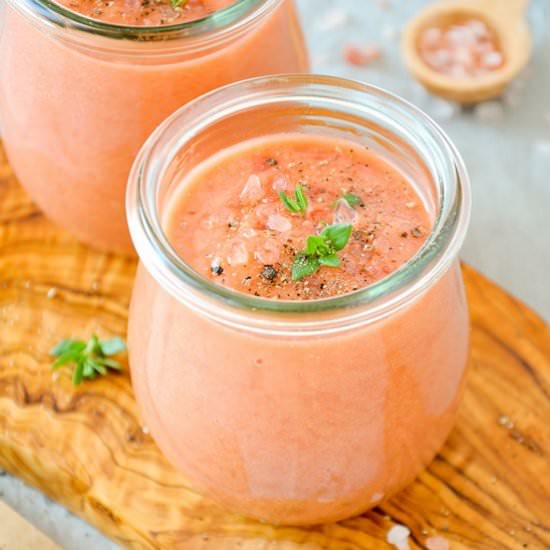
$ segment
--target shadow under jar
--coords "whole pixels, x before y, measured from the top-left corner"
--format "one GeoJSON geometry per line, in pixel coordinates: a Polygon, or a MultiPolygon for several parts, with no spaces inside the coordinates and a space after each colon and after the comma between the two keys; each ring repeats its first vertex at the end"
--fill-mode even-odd
{"type": "Polygon", "coordinates": [[[184,472],[194,487],[233,510],[266,521],[287,524],[312,524],[341,519],[364,511],[403,488],[430,462],[450,432],[463,390],[469,345],[469,322],[458,255],[467,228],[470,208],[469,183],[461,158],[440,128],[415,107],[381,90],[354,82],[319,76],[281,76],[238,83],[207,95],[175,113],[154,132],[137,157],[129,182],[127,202],[130,229],[140,262],[131,304],[128,334],[132,380],[143,418],[161,449],[178,469],[184,472]],[[434,221],[426,242],[414,257],[382,280],[351,293],[330,298],[299,301],[270,300],[229,289],[203,277],[178,255],[165,234],[163,217],[187,173],[219,151],[251,139],[286,132],[349,139],[386,159],[410,180],[434,221]]]}
{"type": "Polygon", "coordinates": [[[3,24],[0,40],[0,128],[10,162],[26,190],[50,218],[88,244],[109,250],[130,253],[132,249],[124,209],[124,194],[130,168],[137,152],[153,129],[170,114],[187,102],[222,85],[250,77],[285,72],[307,72],[308,60],[293,0],[236,0],[234,5],[198,20],[175,25],[151,27],[126,27],[89,19],[46,0],[6,0],[0,7],[3,24]]]}

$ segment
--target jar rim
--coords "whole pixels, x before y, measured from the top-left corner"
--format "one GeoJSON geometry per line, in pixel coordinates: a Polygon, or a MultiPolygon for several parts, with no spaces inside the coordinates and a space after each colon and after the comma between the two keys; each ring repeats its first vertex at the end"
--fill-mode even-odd
{"type": "MultiPolygon", "coordinates": [[[[456,258],[464,240],[470,214],[470,192],[469,179],[461,156],[441,128],[427,115],[404,99],[380,88],[352,80],[320,75],[278,75],[250,79],[229,85],[204,95],[179,109],[159,126],[144,144],[133,165],[127,190],[126,207],[131,236],[142,263],[161,286],[176,298],[217,319],[232,325],[258,324],[257,320],[247,320],[243,312],[303,314],[315,312],[339,312],[346,325],[365,322],[366,318],[380,318],[408,303],[444,274],[456,258]],[[311,87],[337,96],[339,92],[351,91],[366,102],[367,97],[375,98],[380,105],[395,106],[418,120],[418,126],[430,135],[446,163],[454,193],[445,193],[440,202],[450,201],[444,210],[441,205],[426,242],[412,258],[386,277],[354,292],[333,297],[303,301],[277,300],[248,295],[210,281],[192,269],[176,252],[168,240],[161,226],[156,201],[155,187],[161,180],[160,174],[169,163],[154,158],[163,139],[171,131],[176,137],[162,150],[173,158],[187,141],[217,119],[264,102],[280,100],[285,90],[292,101],[307,98],[312,92],[311,87]]],[[[300,328],[315,330],[319,328],[319,321],[304,320],[300,328]]],[[[326,321],[334,329],[332,317],[326,321]]],[[[292,324],[296,328],[296,317],[292,324]]]]}
{"type": "Polygon", "coordinates": [[[178,38],[203,36],[232,27],[236,24],[245,24],[250,17],[254,18],[265,10],[268,10],[281,0],[236,0],[234,4],[197,19],[176,24],[149,26],[125,25],[116,24],[90,18],[71,10],[52,0],[8,0],[28,13],[39,14],[50,23],[58,27],[70,28],[111,38],[130,39],[142,41],[160,39],[166,40],[178,38]]]}

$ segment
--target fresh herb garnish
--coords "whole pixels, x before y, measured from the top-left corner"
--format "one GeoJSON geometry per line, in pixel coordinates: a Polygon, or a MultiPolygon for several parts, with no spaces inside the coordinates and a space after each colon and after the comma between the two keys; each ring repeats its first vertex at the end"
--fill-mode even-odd
{"type": "Polygon", "coordinates": [[[347,202],[350,206],[354,207],[359,205],[359,206],[363,204],[362,200],[359,196],[352,193],[346,193],[343,197],[347,202]]]}
{"type": "Polygon", "coordinates": [[[279,196],[281,200],[285,206],[290,212],[295,213],[300,213],[304,216],[306,214],[308,205],[308,200],[304,192],[303,188],[301,184],[297,184],[295,189],[294,198],[287,196],[284,191],[279,192],[279,196]]]}
{"type": "Polygon", "coordinates": [[[321,266],[336,267],[340,266],[341,261],[336,253],[344,248],[348,242],[352,232],[352,225],[348,224],[336,224],[325,227],[319,235],[312,235],[308,236],[305,249],[296,255],[292,268],[292,279],[295,281],[299,280],[316,272],[321,266]]]}
{"type": "Polygon", "coordinates": [[[84,378],[89,379],[93,379],[100,375],[106,375],[109,369],[121,370],[122,366],[119,362],[109,357],[123,352],[126,348],[126,344],[121,338],[116,337],[105,340],[101,340],[94,334],[88,341],[67,339],[62,340],[49,351],[50,355],[57,358],[52,365],[52,369],[56,369],[62,366],[70,363],[74,364],[72,380],[74,385],[79,385],[84,378]]]}
{"type": "Polygon", "coordinates": [[[169,0],[170,4],[172,8],[180,7],[184,7],[187,4],[188,0],[169,0]]]}

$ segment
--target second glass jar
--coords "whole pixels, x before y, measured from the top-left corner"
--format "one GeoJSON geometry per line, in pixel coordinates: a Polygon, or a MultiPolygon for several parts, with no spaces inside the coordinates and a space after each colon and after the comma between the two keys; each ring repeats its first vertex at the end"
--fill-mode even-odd
{"type": "Polygon", "coordinates": [[[0,127],[10,163],[26,190],[49,217],[87,243],[104,249],[126,253],[132,252],[124,210],[124,194],[129,171],[134,158],[147,136],[164,118],[190,100],[221,85],[253,76],[286,72],[304,72],[308,70],[307,56],[293,0],[238,0],[230,7],[200,20],[166,27],[126,27],[89,20],[46,0],[7,0],[0,8],[4,10],[0,44],[0,127]]]}

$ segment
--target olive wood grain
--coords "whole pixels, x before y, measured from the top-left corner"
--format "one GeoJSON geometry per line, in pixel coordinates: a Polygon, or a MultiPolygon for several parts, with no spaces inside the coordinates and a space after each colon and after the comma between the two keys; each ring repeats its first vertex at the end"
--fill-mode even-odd
{"type": "Polygon", "coordinates": [[[47,350],[62,336],[84,337],[96,330],[101,336],[124,334],[135,261],[87,249],[46,220],[18,184],[0,147],[0,466],[40,489],[127,548],[201,550],[306,550],[317,549],[350,550],[391,548],[385,541],[389,529],[398,522],[411,528],[410,549],[425,548],[428,536],[443,536],[452,549],[550,549],[550,329],[534,313],[469,267],[464,268],[472,319],[472,357],[468,388],[456,427],[439,455],[410,487],[369,513],[340,523],[304,529],[269,526],[231,514],[187,488],[186,479],[171,468],[142,427],[127,374],[109,376],[74,389],[68,376],[52,377],[47,350]]]}

